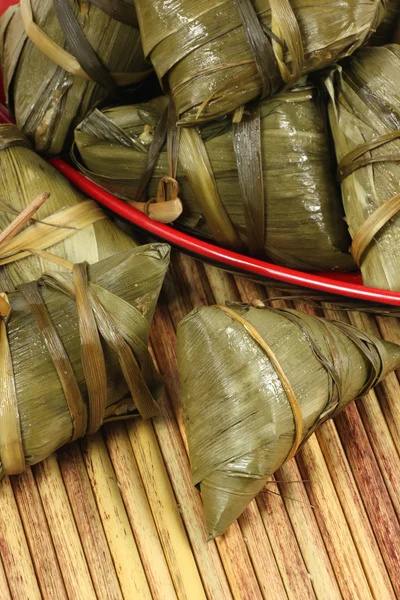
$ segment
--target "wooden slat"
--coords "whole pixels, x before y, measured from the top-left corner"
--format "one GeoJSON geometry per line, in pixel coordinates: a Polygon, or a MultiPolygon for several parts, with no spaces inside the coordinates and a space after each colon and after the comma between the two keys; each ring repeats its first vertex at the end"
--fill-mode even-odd
{"type": "Polygon", "coordinates": [[[67,599],[67,594],[59,566],[48,524],[37,487],[31,469],[28,469],[24,474],[11,478],[11,483],[24,528],[24,532],[28,541],[30,553],[33,560],[37,580],[44,598],[48,599],[61,600],[67,599]]]}
{"type": "MultiPolygon", "coordinates": [[[[314,509],[311,505],[295,461],[288,461],[276,474],[276,478],[280,481],[279,488],[275,486],[275,491],[280,491],[293,528],[303,559],[311,580],[316,597],[320,600],[340,600],[341,596],[335,575],[320,531],[314,513],[314,509]],[[307,522],[307,529],[303,526],[307,522]]],[[[267,488],[273,488],[269,484],[267,488]]]]}
{"type": "Polygon", "coordinates": [[[315,515],[329,553],[331,561],[344,600],[352,600],[359,597],[368,600],[373,598],[346,520],[340,505],[335,488],[330,477],[316,437],[313,435],[298,453],[297,460],[303,479],[308,480],[307,488],[310,500],[315,507],[315,515]]]}
{"type": "Polygon", "coordinates": [[[394,592],[372,528],[366,512],[358,489],[339,438],[334,422],[328,420],[316,433],[318,440],[345,516],[372,592],[375,600],[379,600],[383,597],[389,600],[395,600],[394,592]]]}
{"type": "Polygon", "coordinates": [[[130,442],[125,423],[108,424],[104,429],[105,440],[118,481],[120,490],[147,578],[153,597],[162,600],[176,600],[177,596],[162,547],[148,500],[130,442]]]}
{"type": "Polygon", "coordinates": [[[135,420],[126,424],[130,440],[156,524],[161,543],[163,547],[172,578],[179,597],[185,600],[198,600],[206,598],[203,586],[190,546],[174,494],[156,438],[152,423],[148,421],[135,420]]]}
{"type": "Polygon", "coordinates": [[[101,434],[96,434],[88,437],[81,443],[86,466],[93,491],[117,574],[124,599],[137,598],[145,600],[151,600],[151,593],[141,561],[137,547],[120,493],[117,479],[101,434]]]}
{"type": "Polygon", "coordinates": [[[202,575],[203,584],[208,600],[228,600],[232,597],[222,563],[214,541],[208,542],[204,519],[203,508],[199,494],[193,485],[188,459],[184,444],[166,393],[160,403],[161,409],[161,417],[153,420],[156,434],[164,458],[165,464],[184,524],[189,537],[191,546],[199,571],[202,575]]]}
{"type": "Polygon", "coordinates": [[[13,599],[23,598],[25,600],[41,600],[42,596],[38,584],[24,531],[10,482],[8,478],[4,478],[0,483],[0,549],[1,557],[8,583],[13,599]]]}
{"type": "Polygon", "coordinates": [[[12,600],[8,583],[4,569],[3,563],[0,555],[0,600],[12,600]]]}
{"type": "Polygon", "coordinates": [[[400,596],[400,576],[399,572],[400,556],[400,526],[383,479],[359,416],[356,405],[353,404],[335,419],[336,426],[350,464],[351,468],[364,502],[368,516],[374,528],[376,537],[396,594],[400,596]]]}
{"type": "Polygon", "coordinates": [[[95,600],[96,596],[79,535],[57,461],[54,455],[32,468],[36,480],[42,503],[48,522],[58,560],[69,600],[79,600],[83,597],[88,600],[95,600]]]}
{"type": "Polygon", "coordinates": [[[122,595],[117,575],[104,532],[103,525],[97,507],[78,442],[66,446],[60,450],[58,454],[59,464],[68,496],[84,551],[89,569],[97,596],[105,600],[122,600],[122,595]]]}
{"type": "Polygon", "coordinates": [[[257,600],[262,598],[262,593],[253,569],[238,523],[235,521],[224,535],[216,538],[216,543],[223,561],[228,580],[230,584],[233,596],[237,600],[257,600]]]}
{"type": "Polygon", "coordinates": [[[239,523],[243,537],[245,543],[264,599],[287,600],[287,596],[271,546],[263,524],[257,504],[254,500],[243,513],[239,519],[239,523]]]}
{"type": "Polygon", "coordinates": [[[263,492],[259,494],[256,500],[261,514],[262,519],[284,583],[288,598],[291,600],[308,600],[316,598],[311,581],[287,512],[282,498],[278,495],[269,493],[267,486],[263,492]]]}

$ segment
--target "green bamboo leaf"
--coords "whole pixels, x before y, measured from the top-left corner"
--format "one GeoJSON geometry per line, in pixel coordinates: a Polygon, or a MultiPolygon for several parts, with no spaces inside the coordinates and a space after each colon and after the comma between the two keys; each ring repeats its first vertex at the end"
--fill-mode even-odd
{"type": "Polygon", "coordinates": [[[398,137],[400,126],[400,100],[397,83],[400,78],[400,47],[395,45],[360,49],[343,67],[332,70],[325,82],[330,96],[329,116],[335,144],[336,154],[341,168],[343,201],[350,233],[355,243],[361,232],[370,229],[373,236],[360,256],[360,265],[364,282],[368,286],[400,292],[400,217],[398,213],[383,224],[378,231],[373,230],[383,212],[392,205],[391,200],[399,194],[400,165],[400,141],[398,137]]]}
{"type": "Polygon", "coordinates": [[[236,0],[176,0],[170,3],[163,0],[134,0],[141,32],[145,54],[151,61],[166,92],[170,91],[175,102],[179,124],[195,124],[220,117],[253,100],[272,93],[289,81],[287,76],[295,78],[333,63],[350,54],[364,43],[383,19],[386,0],[332,0],[321,2],[310,2],[306,0],[236,0]]]}
{"type": "Polygon", "coordinates": [[[0,230],[4,230],[30,203],[34,198],[44,191],[49,192],[50,196],[40,208],[22,232],[7,244],[0,245],[0,286],[3,291],[12,291],[16,285],[38,279],[49,266],[53,269],[63,269],[50,263],[43,258],[18,251],[37,246],[74,263],[86,262],[93,263],[117,253],[133,248],[137,243],[108,218],[97,204],[85,198],[53,167],[34,152],[15,126],[0,124],[0,230]],[[50,218],[52,225],[44,224],[50,218]]]}
{"type": "MultiPolygon", "coordinates": [[[[235,154],[232,120],[228,117],[200,128],[182,128],[177,179],[184,210],[176,225],[208,239],[213,238],[222,246],[239,249],[256,243],[259,250],[264,237],[264,256],[279,264],[304,270],[350,269],[356,267],[348,251],[351,241],[346,227],[330,144],[326,110],[317,89],[302,83],[289,91],[259,103],[260,128],[254,128],[253,134],[260,138],[258,145],[252,137],[247,145],[247,159],[239,145],[235,154]],[[238,173],[238,160],[242,176],[252,178],[250,197],[243,202],[240,179],[238,173]],[[249,168],[262,160],[262,182],[257,172],[249,168]]],[[[73,157],[80,170],[103,187],[127,201],[134,200],[147,165],[147,157],[158,120],[142,119],[143,105],[105,109],[98,132],[92,123],[96,113],[88,116],[76,129],[73,157]],[[140,150],[126,144],[126,135],[142,142],[140,150]],[[121,129],[120,139],[114,134],[121,129]]],[[[167,147],[163,146],[149,183],[147,199],[156,197],[158,180],[168,172],[167,147]]],[[[148,103],[145,115],[154,113],[161,99],[148,103]]],[[[248,118],[246,109],[244,123],[248,118]]]]}
{"type": "MultiPolygon", "coordinates": [[[[15,116],[17,124],[32,142],[37,150],[50,154],[58,154],[70,141],[71,129],[96,105],[110,96],[110,89],[114,89],[115,83],[126,84],[130,81],[142,81],[151,71],[144,58],[138,27],[124,23],[132,22],[132,15],[124,22],[115,19],[101,9],[103,2],[72,2],[66,24],[63,20],[64,2],[48,0],[24,0],[24,5],[31,4],[34,24],[57,45],[74,56],[81,67],[88,70],[95,81],[86,79],[61,68],[28,37],[22,17],[22,11],[19,5],[10,7],[0,20],[0,50],[4,81],[8,105],[15,116]],[[107,90],[106,80],[110,83],[107,90]],[[76,36],[71,30],[76,29],[76,36]]],[[[127,2],[129,7],[133,13],[132,2],[127,2]]]]}
{"type": "MultiPolygon", "coordinates": [[[[139,416],[143,407],[146,417],[151,402],[154,415],[155,401],[162,391],[162,384],[148,349],[149,332],[152,318],[169,262],[169,247],[164,244],[149,244],[113,256],[88,267],[88,287],[82,278],[78,282],[71,272],[48,272],[35,284],[24,284],[21,289],[8,295],[11,311],[7,321],[2,320],[1,355],[4,360],[11,354],[12,364],[6,372],[1,368],[2,386],[11,373],[16,392],[13,422],[17,424],[26,465],[34,464],[47,457],[56,449],[76,436],[99,427],[103,421],[139,416]],[[93,368],[93,332],[98,337],[97,330],[102,339],[101,347],[96,349],[97,357],[105,368],[104,398],[100,395],[90,399],[96,385],[96,372],[88,376],[88,369],[93,368]],[[76,299],[76,291],[88,304],[82,312],[82,298],[76,299]],[[97,329],[92,318],[87,316],[90,306],[97,324],[97,329]],[[104,399],[105,406],[97,406],[95,414],[90,412],[104,399]],[[8,339],[9,353],[4,354],[8,339]]],[[[1,456],[7,457],[7,465],[12,463],[7,454],[7,430],[3,427],[8,421],[0,414],[0,478],[4,473],[1,456]]]]}
{"type": "Polygon", "coordinates": [[[178,325],[178,356],[184,421],[186,429],[194,484],[199,486],[204,506],[208,531],[211,537],[221,535],[262,489],[269,478],[298,448],[322,422],[340,412],[353,400],[363,395],[387,374],[400,366],[400,347],[366,334],[346,324],[319,318],[288,309],[257,309],[231,305],[226,313],[226,307],[204,307],[193,311],[178,325]]]}

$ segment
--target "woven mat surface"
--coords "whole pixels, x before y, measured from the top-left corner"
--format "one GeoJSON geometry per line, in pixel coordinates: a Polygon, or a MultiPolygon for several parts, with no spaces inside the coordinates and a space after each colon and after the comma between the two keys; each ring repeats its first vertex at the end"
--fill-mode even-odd
{"type": "MultiPolygon", "coordinates": [[[[70,445],[21,476],[4,479],[0,484],[0,600],[62,600],[173,599],[300,600],[306,599],[331,600],[390,600],[400,597],[400,388],[396,373],[390,376],[364,399],[356,402],[334,421],[324,424],[292,461],[285,465],[224,537],[208,542],[204,526],[200,495],[192,485],[179,399],[175,331],[177,323],[191,308],[207,303],[275,297],[278,293],[175,253],[154,323],[152,342],[155,358],[167,384],[160,416],[152,422],[128,421],[105,426],[96,436],[70,445]]],[[[362,313],[330,314],[400,343],[400,321],[362,313]]],[[[296,302],[295,307],[313,312],[310,306],[296,302]]]]}

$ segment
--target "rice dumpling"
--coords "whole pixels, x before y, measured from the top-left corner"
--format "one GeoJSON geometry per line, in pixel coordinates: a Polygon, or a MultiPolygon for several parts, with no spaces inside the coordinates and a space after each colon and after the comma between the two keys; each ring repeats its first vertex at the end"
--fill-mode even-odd
{"type": "Polygon", "coordinates": [[[178,326],[178,357],[184,422],[186,429],[194,484],[199,487],[204,505],[208,532],[212,538],[223,533],[261,490],[271,475],[296,453],[297,449],[323,421],[334,416],[353,400],[365,394],[387,374],[400,366],[400,346],[382,341],[341,322],[330,321],[288,309],[248,308],[238,305],[199,308],[191,312],[178,326]]]}
{"type": "Polygon", "coordinates": [[[400,80],[400,45],[362,48],[344,65],[332,71],[325,82],[330,96],[329,116],[339,165],[339,176],[342,182],[342,195],[347,221],[352,239],[352,254],[361,269],[364,285],[400,292],[400,196],[399,192],[400,170],[399,156],[400,146],[400,98],[397,85],[400,80]]]}
{"type": "Polygon", "coordinates": [[[371,39],[371,43],[374,45],[383,45],[392,42],[398,20],[400,19],[400,0],[387,0],[383,21],[371,39]]]}
{"type": "Polygon", "coordinates": [[[21,0],[19,4],[8,9],[0,19],[0,50],[4,84],[8,106],[16,119],[16,123],[32,142],[38,151],[50,154],[60,153],[69,140],[72,130],[93,107],[110,96],[115,97],[120,86],[125,86],[142,81],[151,71],[144,58],[134,7],[130,0],[21,0]]]}
{"type": "Polygon", "coordinates": [[[138,17],[145,55],[150,58],[164,90],[171,93],[175,103],[179,124],[187,125],[220,117],[257,98],[270,96],[285,85],[294,84],[301,75],[322,68],[350,54],[364,43],[381,22],[384,14],[385,0],[326,0],[315,2],[304,0],[220,0],[213,2],[206,0],[176,0],[170,3],[163,0],[134,0],[138,17]]]}
{"type": "MultiPolygon", "coordinates": [[[[176,226],[215,241],[222,246],[270,259],[285,266],[307,270],[350,269],[356,266],[348,253],[350,241],[345,223],[340,193],[334,171],[334,160],[330,146],[326,110],[315,87],[302,84],[246,110],[241,123],[232,125],[230,117],[202,127],[181,129],[177,175],[184,214],[176,221],[176,226]]],[[[128,201],[136,198],[154,145],[158,143],[157,130],[167,102],[164,97],[145,104],[94,111],[76,128],[74,158],[80,170],[103,187],[128,201]]],[[[167,144],[164,145],[154,166],[148,189],[148,198],[155,196],[159,178],[167,171],[168,159],[167,144]]]]}
{"type": "Polygon", "coordinates": [[[37,282],[22,284],[15,293],[0,296],[0,381],[2,392],[0,422],[0,476],[22,472],[26,466],[42,460],[63,444],[97,430],[103,422],[140,415],[147,419],[157,413],[156,401],[161,389],[161,383],[148,350],[149,329],[160,290],[169,262],[169,247],[164,244],[150,244],[119,254],[89,266],[85,263],[72,266],[69,272],[48,272],[37,282]]]}
{"type": "MultiPolygon", "coordinates": [[[[95,202],[84,197],[70,185],[68,181],[53,167],[34,152],[25,136],[13,125],[0,124],[0,230],[4,230],[29,204],[34,198],[44,191],[51,195],[35,214],[34,221],[12,239],[0,245],[0,290],[9,292],[22,283],[38,279],[51,265],[41,257],[32,254],[28,249],[49,250],[56,255],[77,263],[85,261],[93,263],[113,255],[133,248],[136,244],[132,238],[109,219],[95,202]]],[[[53,264],[52,269],[62,269],[53,264]]]]}

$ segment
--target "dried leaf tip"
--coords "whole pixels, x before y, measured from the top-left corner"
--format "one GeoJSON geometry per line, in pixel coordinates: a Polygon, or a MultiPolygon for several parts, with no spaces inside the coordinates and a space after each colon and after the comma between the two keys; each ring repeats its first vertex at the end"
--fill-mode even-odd
{"type": "Polygon", "coordinates": [[[43,192],[37,196],[10,224],[8,227],[6,227],[0,235],[0,245],[13,238],[22,229],[50,196],[50,192],[43,192]]]}

